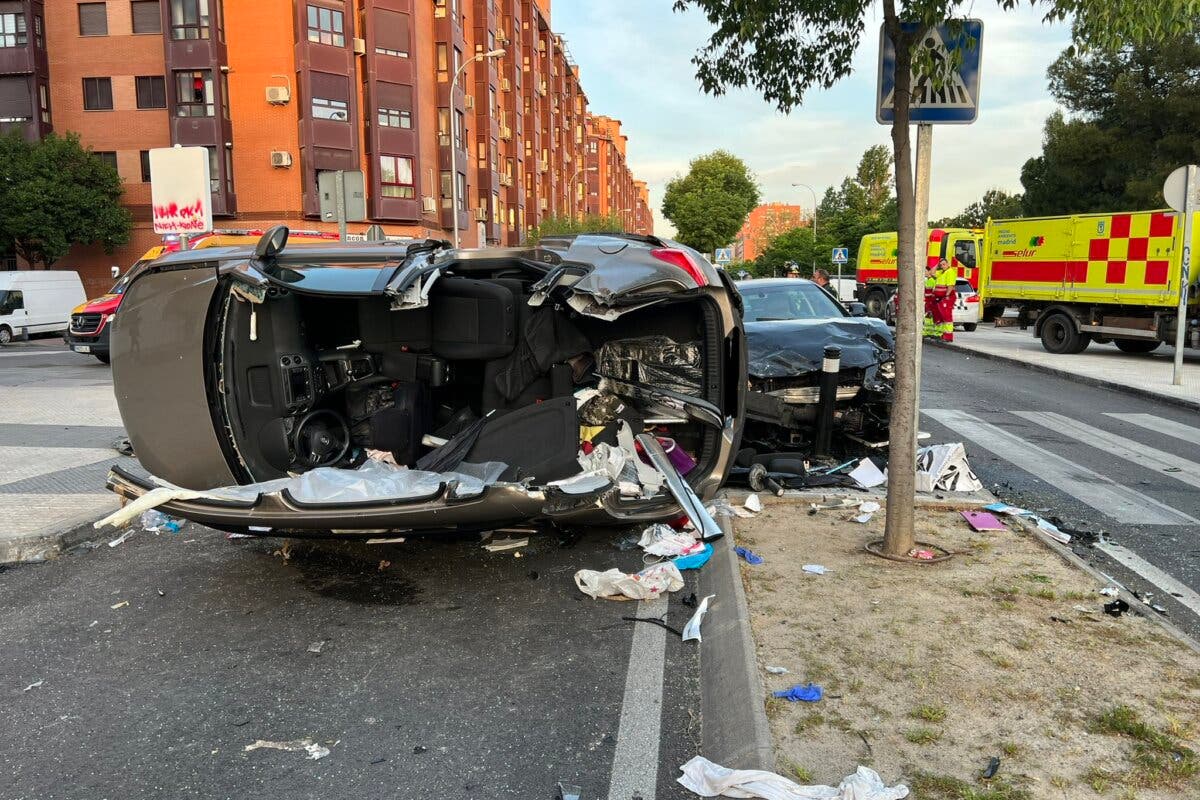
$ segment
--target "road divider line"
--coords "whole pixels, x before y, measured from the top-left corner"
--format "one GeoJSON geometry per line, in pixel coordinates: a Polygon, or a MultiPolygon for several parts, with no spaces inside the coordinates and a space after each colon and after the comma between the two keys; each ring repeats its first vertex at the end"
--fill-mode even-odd
{"type": "MultiPolygon", "coordinates": [[[[665,659],[666,630],[657,625],[633,623],[633,634],[610,781],[608,800],[628,800],[633,797],[655,800],[658,774],[665,659]]],[[[661,596],[652,600],[638,602],[636,616],[656,618],[664,616],[668,609],[668,597],[661,596]]]]}
{"type": "Polygon", "coordinates": [[[1008,431],[965,412],[956,410],[932,409],[923,413],[978,445],[1102,513],[1121,523],[1147,525],[1198,525],[1200,521],[1150,497],[1121,485],[1064,457],[1041,448],[1008,431]]]}
{"type": "Polygon", "coordinates": [[[1200,464],[1172,454],[1053,412],[1015,411],[1016,415],[1054,431],[1095,447],[1123,459],[1200,489],[1200,464]]]}
{"type": "Polygon", "coordinates": [[[1122,565],[1134,572],[1164,592],[1169,594],[1194,613],[1200,616],[1200,595],[1170,575],[1123,546],[1114,543],[1102,541],[1094,546],[1122,565]]]}
{"type": "Polygon", "coordinates": [[[1200,445],[1200,428],[1190,426],[1152,414],[1144,413],[1126,413],[1108,412],[1106,416],[1161,434],[1193,444],[1200,445]]]}

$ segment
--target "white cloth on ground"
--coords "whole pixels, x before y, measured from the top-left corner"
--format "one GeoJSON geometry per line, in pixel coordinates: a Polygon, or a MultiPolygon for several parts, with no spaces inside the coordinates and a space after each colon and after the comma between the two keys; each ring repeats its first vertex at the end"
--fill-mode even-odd
{"type": "Polygon", "coordinates": [[[584,593],[595,598],[630,599],[641,600],[650,599],[683,588],[684,583],[678,567],[671,561],[655,564],[635,574],[626,574],[615,568],[602,572],[594,570],[579,570],[574,577],[578,588],[584,593]]]}
{"type": "Polygon", "coordinates": [[[696,756],[681,767],[683,774],[677,780],[682,786],[703,797],[760,798],[764,800],[900,800],[909,796],[909,789],[903,784],[888,788],[875,771],[860,765],[855,773],[845,778],[837,788],[826,786],[803,786],[776,774],[761,770],[734,770],[720,766],[700,756],[696,756]]]}

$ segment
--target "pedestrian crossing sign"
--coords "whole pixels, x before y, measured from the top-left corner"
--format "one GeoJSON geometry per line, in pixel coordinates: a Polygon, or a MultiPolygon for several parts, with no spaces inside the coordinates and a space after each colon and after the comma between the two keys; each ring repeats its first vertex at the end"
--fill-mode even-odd
{"type": "MultiPolygon", "coordinates": [[[[912,75],[911,123],[970,124],[978,118],[983,24],[981,20],[967,19],[930,28],[923,35],[921,43],[930,56],[934,74],[929,76],[912,75]]],[[[877,122],[890,125],[894,120],[895,67],[896,57],[894,44],[881,25],[880,40],[880,59],[876,114],[877,122]]],[[[917,30],[917,23],[903,23],[902,27],[909,32],[917,30]]]]}
{"type": "Polygon", "coordinates": [[[849,262],[848,252],[848,248],[841,247],[832,249],[832,256],[831,260],[833,264],[845,264],[849,262]]]}

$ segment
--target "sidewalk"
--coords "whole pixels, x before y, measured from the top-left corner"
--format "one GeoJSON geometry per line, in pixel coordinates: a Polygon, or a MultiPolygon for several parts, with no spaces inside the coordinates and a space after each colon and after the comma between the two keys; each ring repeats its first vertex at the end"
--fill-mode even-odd
{"type": "Polygon", "coordinates": [[[113,463],[137,464],[132,458],[120,456],[111,446],[124,432],[113,395],[110,369],[91,358],[65,351],[57,340],[37,340],[0,349],[0,481],[0,563],[49,557],[73,544],[71,531],[89,525],[81,539],[91,536],[90,522],[118,507],[118,499],[104,489],[105,475],[113,463]]]}
{"type": "Polygon", "coordinates": [[[953,344],[935,342],[936,346],[978,354],[983,357],[1012,362],[1040,371],[1059,375],[1089,384],[1115,388],[1143,396],[1200,409],[1200,353],[1185,350],[1183,386],[1172,386],[1174,348],[1164,345],[1150,354],[1125,354],[1112,344],[1092,344],[1082,353],[1075,355],[1057,355],[1047,352],[1031,330],[1022,331],[1019,327],[996,328],[989,324],[982,324],[975,332],[956,332],[953,344]]]}

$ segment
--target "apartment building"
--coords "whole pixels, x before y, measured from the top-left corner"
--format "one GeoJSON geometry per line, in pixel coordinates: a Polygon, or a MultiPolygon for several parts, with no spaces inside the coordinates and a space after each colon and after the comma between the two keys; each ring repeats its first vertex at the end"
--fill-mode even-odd
{"type": "Polygon", "coordinates": [[[733,243],[735,260],[752,261],[767,248],[775,237],[792,229],[810,224],[810,217],[805,215],[801,206],[776,202],[761,205],[752,210],[733,243]]]}
{"type": "Polygon", "coordinates": [[[368,220],[349,224],[352,237],[376,222],[390,235],[451,238],[456,221],[462,246],[515,245],[544,217],[620,214],[628,230],[649,233],[653,225],[644,189],[639,189],[625,160],[626,142],[618,121],[591,115],[579,72],[565,41],[551,27],[550,0],[11,0],[0,0],[0,129],[17,129],[30,138],[72,131],[120,172],[136,227],[129,245],[110,257],[97,248],[77,248],[59,266],[79,269],[91,294],[107,287],[110,264],[126,267],[151,246],[162,243],[150,227],[149,149],[177,144],[208,148],[215,228],[254,230],[282,222],[299,229],[335,230],[335,222],[321,218],[317,176],[326,171],[363,170],[368,220]],[[598,140],[594,120],[605,120],[598,140]]]}

